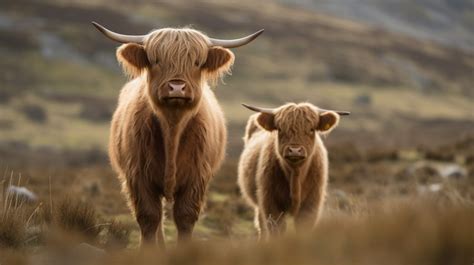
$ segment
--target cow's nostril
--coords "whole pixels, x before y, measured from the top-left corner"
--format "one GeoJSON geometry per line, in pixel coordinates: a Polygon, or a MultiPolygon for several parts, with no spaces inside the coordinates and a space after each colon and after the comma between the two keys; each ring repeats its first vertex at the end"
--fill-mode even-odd
{"type": "Polygon", "coordinates": [[[302,148],[300,147],[292,147],[288,148],[290,149],[290,154],[297,155],[302,155],[303,153],[302,148]]]}
{"type": "Polygon", "coordinates": [[[172,92],[183,92],[185,89],[186,84],[183,82],[177,83],[173,82],[169,82],[169,91],[172,92]]]}

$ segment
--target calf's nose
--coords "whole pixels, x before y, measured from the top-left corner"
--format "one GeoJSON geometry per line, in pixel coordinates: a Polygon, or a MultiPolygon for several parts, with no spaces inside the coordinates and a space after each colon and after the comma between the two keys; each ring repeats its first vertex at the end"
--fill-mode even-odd
{"type": "Polygon", "coordinates": [[[304,147],[302,146],[296,146],[292,145],[294,146],[288,146],[285,150],[284,154],[284,158],[291,163],[301,162],[302,161],[306,159],[306,151],[304,147]]]}
{"type": "Polygon", "coordinates": [[[179,96],[184,95],[184,92],[186,85],[184,81],[174,80],[173,80],[168,83],[170,96],[179,96]]]}
{"type": "Polygon", "coordinates": [[[299,146],[297,147],[289,147],[288,152],[288,156],[301,156],[301,157],[305,156],[304,152],[303,147],[299,146]]]}

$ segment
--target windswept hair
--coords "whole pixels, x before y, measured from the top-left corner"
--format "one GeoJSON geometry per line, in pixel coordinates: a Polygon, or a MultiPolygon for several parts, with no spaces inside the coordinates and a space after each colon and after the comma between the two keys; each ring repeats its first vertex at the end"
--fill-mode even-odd
{"type": "Polygon", "coordinates": [[[283,131],[297,133],[295,132],[304,128],[309,128],[314,127],[314,123],[319,120],[318,113],[316,109],[310,104],[306,103],[294,104],[296,103],[288,103],[278,108],[275,117],[275,121],[280,127],[283,131]]]}
{"type": "MultiPolygon", "coordinates": [[[[144,46],[150,63],[153,64],[161,62],[166,62],[167,68],[167,75],[175,76],[181,73],[186,73],[190,69],[197,66],[203,66],[208,58],[208,53],[211,43],[208,37],[202,32],[189,28],[183,28],[179,29],[171,28],[163,28],[152,32],[146,40],[144,46]]],[[[214,71],[204,70],[205,78],[213,85],[226,74],[230,73],[230,69],[234,61],[234,56],[230,51],[231,59],[227,63],[214,71]]]]}

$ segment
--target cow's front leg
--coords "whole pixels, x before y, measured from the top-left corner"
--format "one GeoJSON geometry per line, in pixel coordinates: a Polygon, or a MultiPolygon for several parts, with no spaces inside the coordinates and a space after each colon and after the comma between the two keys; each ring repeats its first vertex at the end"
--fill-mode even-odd
{"type": "Polygon", "coordinates": [[[164,248],[165,246],[162,224],[163,214],[162,196],[155,194],[151,191],[137,185],[130,185],[129,188],[131,204],[132,208],[133,208],[136,220],[140,228],[141,236],[141,246],[149,245],[157,243],[160,247],[164,248]]]}
{"type": "Polygon", "coordinates": [[[181,243],[191,238],[194,227],[199,217],[202,207],[204,203],[204,195],[206,188],[201,186],[205,185],[201,183],[187,186],[181,191],[176,194],[175,199],[173,210],[174,221],[176,225],[178,232],[178,243],[181,243]]]}
{"type": "Polygon", "coordinates": [[[280,235],[284,233],[286,229],[285,211],[278,207],[276,202],[271,198],[273,197],[269,196],[263,199],[261,203],[259,215],[260,221],[260,225],[263,232],[262,235],[264,239],[268,239],[268,235],[280,235]]]}
{"type": "Polygon", "coordinates": [[[314,193],[309,196],[302,204],[300,209],[295,215],[295,228],[297,232],[305,232],[308,228],[313,229],[320,215],[321,210],[323,205],[323,198],[318,193],[314,193]]]}
{"type": "Polygon", "coordinates": [[[298,233],[301,232],[305,232],[309,230],[307,229],[313,229],[316,223],[319,214],[317,209],[313,208],[302,208],[295,216],[295,229],[298,233]]]}
{"type": "Polygon", "coordinates": [[[141,233],[141,246],[157,243],[160,247],[164,248],[165,246],[163,233],[162,226],[162,205],[161,200],[151,203],[141,203],[136,206],[136,219],[139,225],[141,233]]]}
{"type": "Polygon", "coordinates": [[[258,235],[258,239],[261,240],[265,239],[267,236],[267,228],[265,225],[265,220],[262,213],[259,212],[261,211],[257,208],[259,207],[255,207],[254,212],[255,213],[254,218],[254,223],[257,230],[258,235]]]}

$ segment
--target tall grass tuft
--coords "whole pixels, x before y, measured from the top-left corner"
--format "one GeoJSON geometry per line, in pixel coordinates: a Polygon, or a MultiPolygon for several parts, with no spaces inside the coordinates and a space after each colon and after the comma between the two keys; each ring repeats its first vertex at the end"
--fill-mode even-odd
{"type": "MultiPolygon", "coordinates": [[[[32,238],[29,232],[34,224],[32,221],[37,209],[24,205],[24,201],[18,197],[21,195],[6,192],[8,186],[12,185],[14,181],[13,173],[12,171],[7,182],[6,178],[6,174],[5,172],[1,183],[0,198],[0,248],[7,248],[18,249],[28,243],[32,238]]],[[[21,175],[19,175],[17,185],[21,184],[21,175]]]]}
{"type": "Polygon", "coordinates": [[[122,223],[114,220],[115,221],[110,222],[108,226],[107,231],[106,237],[104,245],[105,245],[106,249],[110,249],[115,250],[126,248],[129,242],[129,238],[131,231],[129,226],[122,223]]]}
{"type": "Polygon", "coordinates": [[[2,212],[0,214],[0,248],[12,248],[16,249],[20,248],[25,244],[27,237],[26,217],[26,213],[22,210],[18,209],[11,210],[7,209],[2,209],[2,212]]]}
{"type": "Polygon", "coordinates": [[[58,227],[65,231],[74,233],[76,235],[82,237],[89,242],[95,242],[103,226],[98,221],[98,217],[94,207],[90,203],[84,202],[70,198],[65,198],[59,202],[53,213],[53,222],[58,225],[58,227]]]}
{"type": "Polygon", "coordinates": [[[15,185],[20,186],[21,182],[21,175],[19,175],[18,180],[14,179],[13,172],[7,177],[6,170],[0,184],[0,250],[4,251],[9,249],[16,250],[23,250],[27,247],[35,247],[45,245],[53,246],[57,242],[56,246],[65,245],[75,245],[82,242],[86,242],[92,244],[114,250],[122,249],[127,247],[130,234],[130,227],[114,220],[112,220],[106,223],[102,223],[103,219],[98,215],[93,205],[75,198],[67,197],[53,201],[50,195],[49,201],[45,204],[41,201],[35,205],[28,204],[21,198],[21,194],[7,192],[9,186],[15,185]]]}

